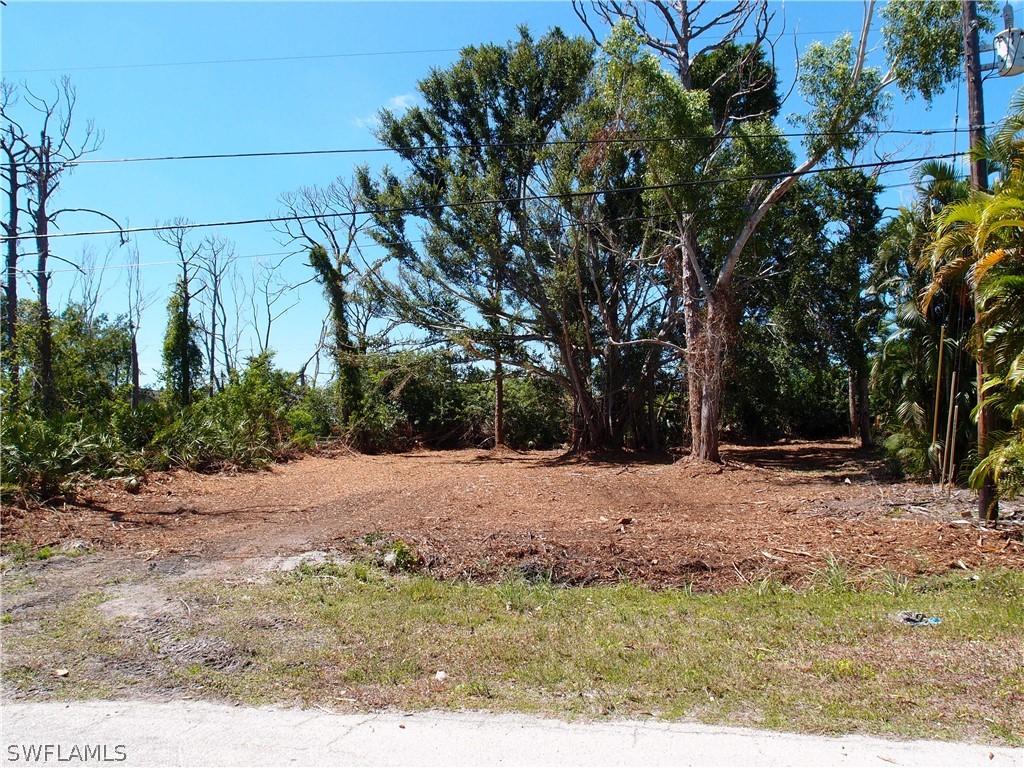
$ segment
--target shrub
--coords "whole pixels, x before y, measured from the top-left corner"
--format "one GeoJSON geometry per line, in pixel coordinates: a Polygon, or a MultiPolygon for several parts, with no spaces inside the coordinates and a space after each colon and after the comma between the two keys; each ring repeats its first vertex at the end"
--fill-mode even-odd
{"type": "Polygon", "coordinates": [[[298,402],[287,411],[285,418],[294,435],[295,440],[308,442],[307,438],[311,438],[314,445],[316,439],[329,437],[338,424],[338,412],[337,401],[332,398],[330,390],[313,386],[303,391],[298,402]]]}
{"type": "Polygon", "coordinates": [[[182,410],[175,421],[155,436],[152,446],[172,463],[193,469],[210,469],[222,466],[251,468],[265,465],[275,458],[290,439],[292,431],[285,417],[294,384],[294,377],[272,367],[272,355],[251,358],[248,366],[240,375],[234,374],[229,384],[221,391],[182,410]]]}
{"type": "Polygon", "coordinates": [[[4,416],[0,438],[0,467],[4,480],[5,491],[14,490],[46,499],[69,492],[77,481],[86,476],[106,476],[116,471],[123,453],[123,448],[115,437],[84,421],[57,417],[47,419],[37,418],[25,413],[9,413],[4,416]]]}

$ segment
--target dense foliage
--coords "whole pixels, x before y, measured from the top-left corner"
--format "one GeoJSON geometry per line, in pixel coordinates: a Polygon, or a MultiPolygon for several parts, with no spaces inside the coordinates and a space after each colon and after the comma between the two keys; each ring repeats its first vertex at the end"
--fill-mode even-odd
{"type": "MultiPolygon", "coordinates": [[[[336,439],[367,452],[472,446],[656,451],[688,445],[698,458],[718,460],[718,433],[743,440],[850,435],[869,448],[878,437],[894,469],[943,481],[995,482],[1005,496],[1024,490],[1024,273],[1020,262],[1023,213],[1022,101],[985,148],[999,179],[991,193],[970,193],[954,167],[931,163],[918,169],[916,200],[887,218],[878,202],[884,185],[852,162],[888,116],[887,85],[930,100],[956,74],[962,43],[951,5],[895,0],[885,10],[884,43],[891,69],[872,68],[852,35],[810,45],[801,57],[802,150],[779,128],[780,89],[758,3],[740,4],[702,29],[723,34],[714,45],[689,36],[692,25],[658,33],[618,3],[594,5],[611,29],[600,47],[555,29],[537,38],[523,27],[510,42],[465,48],[454,63],[421,79],[415,107],[381,112],[377,136],[399,164],[283,196],[291,219],[278,230],[303,251],[329,305],[320,346],[330,360],[331,379],[276,369],[269,339],[276,303],[285,292],[265,276],[259,347],[245,359],[225,304],[233,251],[221,238],[192,242],[188,223],[179,219],[159,238],[173,249],[181,271],[167,306],[161,391],[140,390],[136,341],[140,312],[138,285],[122,318],[97,315],[88,297],[52,311],[45,262],[35,271],[36,300],[19,298],[17,277],[9,277],[3,291],[3,477],[5,491],[53,497],[87,476],[136,478],[153,468],[254,468],[336,439]],[[978,453],[972,420],[980,370],[993,417],[990,443],[978,453]],[[356,235],[366,233],[388,253],[372,265],[361,256],[356,235]],[[738,42],[741,18],[755,31],[754,42],[738,42]],[[921,46],[920,29],[938,30],[921,46]]],[[[4,231],[46,235],[17,217],[40,203],[18,197],[44,172],[22,161],[49,152],[12,121],[2,133],[9,204],[4,231]]],[[[8,237],[8,275],[16,275],[19,252],[8,237]]]]}

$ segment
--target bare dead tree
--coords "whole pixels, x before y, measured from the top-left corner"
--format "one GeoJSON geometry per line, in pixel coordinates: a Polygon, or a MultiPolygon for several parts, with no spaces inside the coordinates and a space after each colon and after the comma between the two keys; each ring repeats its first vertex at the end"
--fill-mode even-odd
{"type": "Polygon", "coordinates": [[[139,251],[137,245],[133,242],[130,246],[128,253],[127,266],[127,287],[128,311],[131,339],[131,378],[132,382],[131,397],[131,407],[134,411],[140,404],[141,389],[140,382],[141,375],[139,362],[138,343],[138,336],[143,314],[155,299],[155,292],[146,294],[143,287],[139,251]]]}
{"type": "MultiPolygon", "coordinates": [[[[369,269],[356,239],[366,225],[355,213],[358,209],[354,192],[347,182],[340,178],[325,186],[307,186],[281,196],[280,200],[284,207],[285,214],[294,218],[274,226],[282,236],[282,244],[286,247],[297,247],[307,252],[318,245],[324,248],[330,257],[333,267],[322,274],[319,270],[315,278],[326,288],[330,281],[339,284],[347,293],[346,299],[350,299],[365,272],[369,269]]],[[[371,310],[362,303],[347,300],[344,310],[346,326],[350,328],[366,328],[369,319],[361,316],[371,310]]],[[[366,347],[362,340],[357,340],[355,345],[366,347]]]]}
{"type": "Polygon", "coordinates": [[[298,378],[300,386],[305,387],[307,384],[307,371],[311,363],[314,367],[312,377],[312,382],[316,383],[320,375],[321,355],[329,346],[328,338],[330,334],[331,323],[329,315],[323,319],[320,335],[314,351],[307,360],[301,367],[298,373],[298,378]]]}
{"type": "Polygon", "coordinates": [[[254,282],[248,279],[244,271],[235,264],[230,271],[230,294],[231,298],[230,309],[230,316],[225,309],[223,326],[225,331],[222,337],[222,353],[225,370],[233,371],[238,369],[240,350],[243,335],[250,329],[254,331],[255,327],[244,317],[244,307],[251,304],[255,289],[254,282]]]}
{"type": "Polygon", "coordinates": [[[757,72],[754,67],[763,47],[773,50],[781,32],[771,39],[768,29],[775,17],[766,0],[736,0],[731,6],[707,0],[657,0],[650,2],[635,2],[631,0],[604,0],[589,3],[574,0],[574,9],[596,42],[600,42],[590,14],[600,23],[610,26],[623,19],[631,21],[644,43],[666,61],[676,74],[683,88],[693,88],[692,67],[697,59],[734,44],[744,35],[752,38],[752,42],[741,50],[732,70],[720,74],[712,88],[738,72],[741,88],[729,95],[724,114],[727,120],[757,118],[756,114],[733,115],[731,109],[734,104],[753,95],[774,87],[774,78],[757,72]],[[746,78],[741,75],[754,72],[754,77],[746,78]]]}
{"type": "Polygon", "coordinates": [[[91,243],[83,247],[78,262],[78,268],[71,290],[73,296],[76,290],[80,296],[79,300],[86,313],[86,325],[91,330],[99,303],[106,292],[103,287],[106,273],[109,267],[115,246],[107,246],[102,257],[98,256],[96,249],[91,243]]]}
{"type": "Polygon", "coordinates": [[[252,317],[251,324],[257,340],[259,354],[266,354],[270,348],[272,325],[300,303],[296,288],[305,283],[293,284],[281,279],[280,270],[289,257],[284,256],[273,262],[258,261],[254,267],[254,285],[249,297],[252,317]],[[278,305],[287,299],[291,301],[285,306],[279,309],[278,305]]]}
{"type": "Polygon", "coordinates": [[[3,154],[2,176],[7,198],[6,217],[3,223],[6,257],[4,291],[5,311],[3,320],[4,364],[8,372],[12,397],[17,397],[20,368],[17,352],[18,298],[19,223],[19,216],[21,209],[21,194],[27,182],[23,174],[23,165],[29,149],[26,133],[11,113],[18,100],[17,87],[7,82],[1,82],[0,87],[0,118],[2,122],[0,129],[0,150],[3,154]]]}
{"type": "Polygon", "coordinates": [[[54,96],[40,96],[24,87],[25,101],[41,119],[38,144],[29,144],[26,157],[25,174],[29,182],[29,193],[25,210],[32,221],[37,254],[37,267],[34,272],[39,306],[39,338],[35,376],[43,413],[52,413],[57,407],[52,355],[52,327],[48,295],[51,277],[48,266],[51,257],[70,263],[67,259],[52,254],[49,233],[50,229],[62,215],[73,212],[90,213],[106,219],[120,229],[118,222],[105,213],[90,208],[71,208],[53,209],[51,205],[65,176],[71,172],[80,158],[99,149],[104,136],[88,120],[82,135],[75,139],[72,130],[77,94],[68,77],[54,84],[54,96]]]}
{"type": "Polygon", "coordinates": [[[310,264],[315,271],[317,281],[322,285],[331,310],[333,353],[344,420],[351,417],[360,406],[361,400],[360,368],[367,349],[367,339],[358,335],[353,339],[353,329],[367,326],[356,319],[359,313],[368,310],[368,304],[354,299],[364,261],[356,238],[366,224],[356,213],[358,207],[353,189],[341,178],[324,187],[308,186],[281,196],[280,200],[289,219],[276,226],[285,247],[298,247],[308,252],[310,264]]]}
{"type": "Polygon", "coordinates": [[[197,295],[201,310],[199,314],[199,326],[204,336],[204,349],[207,360],[208,385],[211,394],[222,389],[234,366],[234,361],[229,353],[227,328],[228,318],[225,297],[226,289],[231,281],[237,257],[232,244],[224,238],[214,235],[203,239],[197,249],[197,270],[200,286],[197,295]]]}

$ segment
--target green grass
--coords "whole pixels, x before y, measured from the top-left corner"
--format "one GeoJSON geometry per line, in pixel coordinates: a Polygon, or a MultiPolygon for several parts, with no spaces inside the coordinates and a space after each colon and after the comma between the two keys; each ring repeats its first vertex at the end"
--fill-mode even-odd
{"type": "Polygon", "coordinates": [[[37,549],[33,549],[31,545],[18,540],[3,541],[2,554],[11,558],[11,563],[16,565],[33,560],[45,560],[51,558],[56,554],[51,547],[47,546],[37,549]]]}
{"type": "Polygon", "coordinates": [[[962,574],[911,582],[883,572],[868,585],[852,583],[840,562],[827,563],[810,589],[795,591],[771,579],[726,594],[702,594],[681,590],[655,591],[631,585],[572,589],[514,579],[488,585],[436,581],[422,576],[393,575],[368,565],[306,567],[263,584],[186,583],[173,587],[191,612],[157,640],[125,632],[117,621],[100,618],[93,595],[69,607],[65,616],[45,622],[41,634],[8,638],[16,675],[5,671],[9,685],[44,696],[63,696],[58,688],[78,683],[68,696],[77,697],[104,686],[189,693],[244,703],[297,703],[362,708],[464,708],[587,716],[691,718],[707,722],[822,733],[864,732],[882,735],[1024,743],[1024,665],[1020,651],[1024,624],[1024,573],[988,573],[975,580],[962,574]],[[46,680],[50,693],[39,694],[41,674],[25,672],[41,654],[46,658],[74,657],[68,682],[46,680]],[[937,627],[909,627],[892,619],[899,610],[921,611],[944,619],[937,627]],[[177,657],[166,648],[214,638],[219,654],[177,657]]]}

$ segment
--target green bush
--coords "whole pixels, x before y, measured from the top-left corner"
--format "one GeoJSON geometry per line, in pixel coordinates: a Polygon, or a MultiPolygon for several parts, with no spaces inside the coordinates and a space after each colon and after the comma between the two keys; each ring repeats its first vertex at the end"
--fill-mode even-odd
{"type": "Polygon", "coordinates": [[[303,391],[298,402],[287,411],[285,418],[294,435],[293,440],[308,443],[315,445],[316,439],[329,437],[338,425],[339,417],[337,400],[333,398],[329,389],[312,386],[303,391]]]}
{"type": "Polygon", "coordinates": [[[364,374],[363,398],[360,413],[350,423],[347,435],[357,448],[370,451],[406,450],[417,442],[436,448],[464,446],[467,427],[465,415],[465,396],[456,362],[449,354],[431,352],[404,352],[396,354],[367,356],[364,374]]]}
{"type": "Polygon", "coordinates": [[[971,487],[980,488],[984,480],[990,479],[995,482],[999,495],[1003,498],[1015,498],[1024,494],[1024,431],[998,444],[973,472],[970,478],[971,487]]]}
{"type": "Polygon", "coordinates": [[[108,476],[116,471],[123,455],[123,447],[115,437],[84,421],[58,417],[48,419],[36,418],[29,414],[16,412],[5,414],[0,433],[0,471],[3,477],[5,493],[14,490],[45,499],[67,493],[81,478],[108,476]]]}
{"type": "Polygon", "coordinates": [[[273,368],[271,354],[251,358],[243,373],[233,375],[230,383],[221,391],[184,409],[173,423],[154,437],[153,446],[172,463],[192,469],[211,469],[223,466],[250,468],[264,466],[280,454],[293,433],[286,417],[295,377],[273,368]]]}
{"type": "Polygon", "coordinates": [[[506,378],[504,383],[505,405],[505,431],[506,443],[512,447],[524,449],[549,449],[563,444],[567,439],[570,404],[564,392],[552,380],[536,377],[506,378]]]}
{"type": "Polygon", "coordinates": [[[376,392],[368,392],[364,394],[363,404],[359,416],[355,418],[346,431],[346,439],[360,450],[372,453],[395,451],[404,451],[410,449],[415,443],[414,434],[405,414],[396,404],[382,400],[376,392]]]}
{"type": "Polygon", "coordinates": [[[153,402],[141,403],[134,411],[126,399],[113,405],[111,412],[111,426],[113,431],[128,450],[140,452],[146,449],[154,440],[157,434],[168,426],[171,416],[161,404],[153,402]]]}

